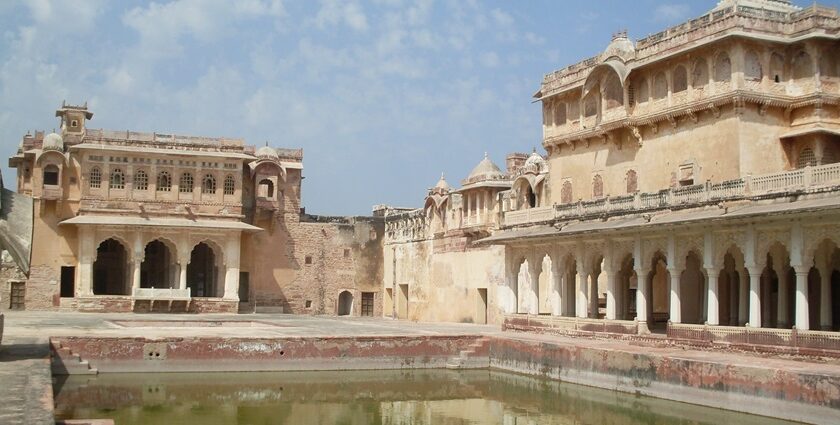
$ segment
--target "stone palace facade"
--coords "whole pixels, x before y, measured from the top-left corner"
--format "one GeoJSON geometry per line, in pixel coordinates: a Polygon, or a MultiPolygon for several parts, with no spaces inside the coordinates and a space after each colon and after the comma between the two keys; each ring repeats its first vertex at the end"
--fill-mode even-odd
{"type": "Polygon", "coordinates": [[[55,115],[61,119],[61,132],[27,134],[9,164],[17,170],[16,191],[32,199],[31,251],[27,276],[5,261],[1,309],[69,309],[85,311],[179,311],[202,312],[272,311],[289,313],[381,315],[381,238],[384,231],[381,219],[321,217],[304,214],[300,206],[303,163],[303,150],[246,146],[242,140],[90,129],[86,124],[94,115],[85,106],[62,105],[55,115]]]}
{"type": "Polygon", "coordinates": [[[428,192],[423,209],[401,210],[377,207],[386,220],[385,259],[385,313],[422,320],[494,321],[530,317],[596,325],[630,328],[639,333],[687,324],[726,325],[733,327],[840,330],[840,76],[840,18],[837,10],[816,5],[801,9],[784,0],[723,0],[709,13],[635,42],[619,32],[603,53],[546,75],[534,97],[543,105],[544,155],[510,154],[503,171],[486,157],[456,190],[442,180],[428,192]]]}

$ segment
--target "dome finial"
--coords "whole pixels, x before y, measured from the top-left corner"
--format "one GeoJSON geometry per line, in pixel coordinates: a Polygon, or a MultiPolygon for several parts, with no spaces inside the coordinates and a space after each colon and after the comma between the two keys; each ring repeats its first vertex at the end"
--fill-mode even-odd
{"type": "Polygon", "coordinates": [[[488,153],[486,150],[484,153],[484,158],[487,159],[488,157],[488,153]]]}
{"type": "Polygon", "coordinates": [[[441,180],[445,180],[445,173],[443,172],[441,172],[441,176],[440,178],[441,180]]]}

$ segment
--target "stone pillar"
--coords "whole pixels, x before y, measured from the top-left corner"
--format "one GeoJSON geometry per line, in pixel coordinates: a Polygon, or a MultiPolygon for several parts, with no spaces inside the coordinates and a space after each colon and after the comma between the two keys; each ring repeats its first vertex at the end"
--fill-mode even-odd
{"type": "Polygon", "coordinates": [[[808,276],[809,268],[806,266],[795,266],[796,282],[795,307],[795,325],[798,330],[810,330],[809,317],[808,292],[808,276]]]}
{"type": "Polygon", "coordinates": [[[778,280],[777,314],[777,327],[782,328],[790,328],[790,320],[788,312],[789,299],[789,286],[787,270],[783,267],[774,267],[778,280]]]}
{"type": "Polygon", "coordinates": [[[598,318],[599,306],[598,279],[601,273],[592,273],[590,276],[589,288],[588,293],[589,297],[588,302],[588,317],[593,318],[598,318]]]}
{"type": "Polygon", "coordinates": [[[578,273],[577,291],[576,300],[576,315],[580,318],[587,318],[587,313],[588,301],[587,299],[588,275],[583,264],[580,260],[577,265],[578,273]]]}
{"type": "Polygon", "coordinates": [[[500,294],[504,294],[508,297],[505,299],[501,299],[499,304],[503,307],[506,314],[513,314],[517,313],[517,295],[518,291],[517,285],[518,273],[514,272],[513,268],[510,264],[506,274],[506,286],[505,291],[500,291],[500,294]]]}
{"type": "Polygon", "coordinates": [[[184,258],[182,257],[179,261],[179,280],[178,289],[183,290],[187,288],[187,269],[189,258],[184,258]]]}
{"type": "Polygon", "coordinates": [[[761,300],[760,296],[761,282],[761,269],[755,268],[751,268],[748,270],[749,274],[750,285],[749,302],[749,326],[757,328],[762,327],[761,316],[761,300]]]}
{"type": "Polygon", "coordinates": [[[715,268],[706,268],[708,281],[707,290],[707,311],[706,322],[710,325],[720,325],[719,314],[719,287],[718,283],[719,277],[719,269],[715,268]]]}
{"type": "Polygon", "coordinates": [[[670,302],[669,315],[671,323],[681,323],[681,270],[674,268],[668,269],[670,277],[670,302]]]}
{"type": "Polygon", "coordinates": [[[79,282],[76,289],[76,296],[93,296],[92,284],[93,274],[93,264],[96,258],[96,248],[94,245],[94,235],[92,229],[83,226],[80,232],[79,241],[79,282]]]}
{"type": "Polygon", "coordinates": [[[729,316],[726,323],[730,326],[738,326],[738,315],[740,288],[740,282],[736,280],[736,272],[733,270],[727,272],[728,280],[729,306],[729,316]]]}
{"type": "Polygon", "coordinates": [[[649,333],[647,326],[648,316],[648,300],[649,296],[648,279],[649,270],[646,269],[636,268],[637,280],[636,309],[637,314],[636,319],[639,323],[640,333],[649,333]]]}
{"type": "Polygon", "coordinates": [[[239,301],[239,285],[240,263],[240,250],[241,234],[238,232],[228,237],[225,249],[225,262],[226,270],[224,286],[224,292],[223,299],[233,301],[239,301]]]}
{"type": "Polygon", "coordinates": [[[820,274],[820,330],[831,330],[833,317],[831,298],[831,275],[833,271],[831,268],[827,267],[819,270],[820,274]]]}
{"type": "Polygon", "coordinates": [[[134,295],[135,291],[140,288],[141,284],[141,268],[142,258],[135,258],[133,262],[133,271],[132,288],[131,295],[134,295]]]}
{"type": "Polygon", "coordinates": [[[739,287],[738,324],[742,326],[748,323],[749,319],[750,278],[749,274],[746,270],[742,270],[738,273],[739,279],[739,287]]]}
{"type": "Polygon", "coordinates": [[[551,283],[551,297],[550,301],[551,307],[551,314],[554,316],[559,316],[563,313],[561,305],[562,298],[561,293],[562,293],[561,280],[562,282],[561,274],[564,269],[563,265],[558,263],[558,261],[552,260],[551,283]]]}
{"type": "Polygon", "coordinates": [[[607,281],[606,304],[606,310],[605,317],[609,320],[616,320],[617,316],[617,303],[616,294],[617,272],[610,270],[606,270],[607,281]]]}
{"type": "Polygon", "coordinates": [[[538,293],[539,289],[539,277],[541,266],[537,266],[537,259],[535,258],[532,264],[529,260],[529,267],[528,271],[530,280],[529,291],[527,295],[527,313],[535,315],[539,315],[539,297],[538,293]]]}

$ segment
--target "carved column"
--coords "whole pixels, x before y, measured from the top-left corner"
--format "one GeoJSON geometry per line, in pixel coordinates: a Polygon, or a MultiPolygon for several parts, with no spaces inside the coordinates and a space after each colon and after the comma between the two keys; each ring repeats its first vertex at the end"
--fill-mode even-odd
{"type": "Polygon", "coordinates": [[[671,323],[681,323],[681,270],[674,268],[669,268],[668,270],[670,277],[670,302],[669,315],[671,323]]]}
{"type": "Polygon", "coordinates": [[[587,309],[588,305],[587,292],[589,276],[582,261],[579,260],[577,265],[578,275],[576,303],[576,315],[580,318],[587,318],[587,309]]]}
{"type": "Polygon", "coordinates": [[[541,266],[541,261],[538,261],[537,257],[534,255],[529,263],[528,273],[529,271],[529,290],[527,296],[527,313],[535,315],[539,315],[539,297],[538,293],[539,289],[539,277],[541,266]]]}
{"type": "Polygon", "coordinates": [[[738,316],[738,323],[740,327],[748,323],[749,319],[750,280],[749,273],[745,270],[741,270],[738,274],[739,278],[738,316]]]}
{"type": "Polygon", "coordinates": [[[761,300],[760,296],[761,282],[761,269],[757,268],[748,268],[750,284],[749,305],[749,326],[758,328],[762,327],[761,316],[761,300]]]}
{"type": "Polygon", "coordinates": [[[564,269],[563,265],[560,260],[552,260],[551,281],[551,288],[552,288],[550,301],[551,307],[551,314],[554,316],[558,316],[562,315],[563,311],[561,304],[563,296],[561,296],[562,290],[561,286],[562,282],[561,274],[564,269]]]}
{"type": "Polygon", "coordinates": [[[79,242],[80,246],[79,251],[79,283],[76,289],[76,296],[93,296],[92,284],[93,274],[93,263],[96,258],[96,247],[94,247],[94,235],[92,229],[82,226],[81,228],[79,242]]]}
{"type": "Polygon", "coordinates": [[[240,255],[240,247],[241,237],[239,231],[234,234],[229,236],[227,242],[225,249],[225,268],[226,270],[224,286],[224,300],[239,301],[239,293],[240,255]]]}
{"type": "Polygon", "coordinates": [[[605,318],[609,320],[616,320],[618,307],[616,292],[616,286],[618,279],[618,272],[608,269],[605,271],[607,278],[606,308],[605,318]]]}
{"type": "Polygon", "coordinates": [[[716,268],[707,268],[708,289],[707,290],[707,317],[706,322],[710,325],[719,325],[719,284],[718,286],[719,270],[716,268]]]}
{"type": "Polygon", "coordinates": [[[648,278],[649,270],[642,268],[636,268],[637,280],[636,307],[636,318],[639,324],[640,333],[650,333],[647,326],[648,318],[648,300],[650,295],[649,292],[648,278]]]}
{"type": "Polygon", "coordinates": [[[808,292],[808,274],[809,268],[806,266],[795,266],[796,282],[795,307],[795,324],[797,329],[802,330],[810,330],[809,317],[808,292]]]}
{"type": "Polygon", "coordinates": [[[599,310],[599,304],[598,281],[600,273],[592,272],[590,275],[589,289],[588,292],[589,297],[588,302],[588,317],[593,318],[598,318],[599,310]]]}
{"type": "Polygon", "coordinates": [[[819,270],[820,276],[820,330],[830,330],[832,326],[833,316],[831,298],[831,275],[833,271],[829,266],[819,270]]]}

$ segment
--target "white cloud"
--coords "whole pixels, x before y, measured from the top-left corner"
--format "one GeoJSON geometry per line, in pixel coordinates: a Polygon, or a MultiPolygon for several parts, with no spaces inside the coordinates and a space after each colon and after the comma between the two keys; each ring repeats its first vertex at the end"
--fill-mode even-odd
{"type": "Polygon", "coordinates": [[[690,9],[689,5],[682,3],[677,4],[663,4],[657,7],[654,11],[654,20],[661,22],[674,22],[681,21],[689,17],[690,9]]]}
{"type": "Polygon", "coordinates": [[[487,52],[481,55],[481,62],[483,66],[490,68],[494,68],[499,66],[499,59],[498,55],[494,52],[487,52]]]}
{"type": "Polygon", "coordinates": [[[325,0],[321,2],[321,7],[315,18],[315,24],[321,29],[329,29],[340,24],[343,24],[356,31],[366,31],[368,28],[367,18],[360,6],[354,2],[348,2],[337,0],[325,0]]]}

